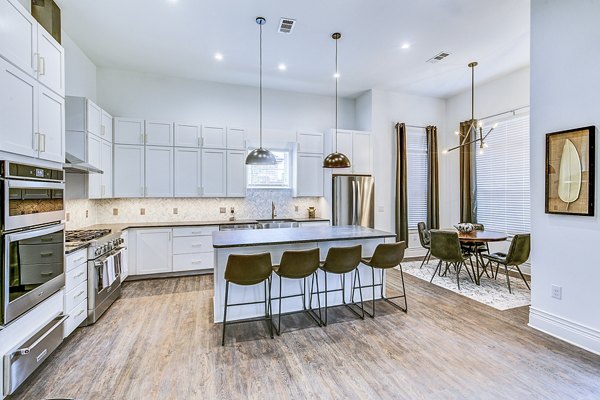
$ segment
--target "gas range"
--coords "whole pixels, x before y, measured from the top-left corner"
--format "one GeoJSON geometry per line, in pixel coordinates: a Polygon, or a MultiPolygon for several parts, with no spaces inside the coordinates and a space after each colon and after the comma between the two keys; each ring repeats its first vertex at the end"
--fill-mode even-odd
{"type": "Polygon", "coordinates": [[[101,257],[106,254],[119,247],[124,241],[121,237],[120,232],[113,232],[109,229],[93,229],[87,230],[77,230],[67,231],[65,234],[65,240],[67,245],[84,244],[88,245],[88,260],[92,260],[101,257]]]}

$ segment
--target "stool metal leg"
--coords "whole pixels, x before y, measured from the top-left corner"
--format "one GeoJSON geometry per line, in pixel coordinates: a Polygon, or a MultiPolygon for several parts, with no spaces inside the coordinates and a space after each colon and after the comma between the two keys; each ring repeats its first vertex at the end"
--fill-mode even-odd
{"type": "Polygon", "coordinates": [[[226,281],[225,294],[225,299],[224,314],[222,332],[222,346],[224,346],[225,340],[226,321],[228,302],[228,297],[229,283],[230,282],[226,281]]]}

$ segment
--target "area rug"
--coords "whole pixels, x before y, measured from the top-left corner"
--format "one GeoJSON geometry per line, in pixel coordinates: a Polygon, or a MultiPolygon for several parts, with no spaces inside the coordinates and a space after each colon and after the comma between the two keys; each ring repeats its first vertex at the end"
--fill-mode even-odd
{"type": "MultiPolygon", "coordinates": [[[[460,278],[460,290],[458,290],[455,273],[452,268],[446,276],[440,276],[436,274],[432,284],[439,286],[484,304],[488,305],[499,310],[505,310],[530,305],[530,292],[520,277],[518,278],[510,276],[512,295],[508,290],[504,273],[499,271],[497,279],[489,278],[484,274],[481,278],[481,285],[477,285],[471,282],[466,272],[461,271],[460,278]]],[[[423,280],[429,281],[437,265],[437,260],[432,260],[420,269],[421,261],[403,262],[402,267],[404,272],[423,280]]]]}

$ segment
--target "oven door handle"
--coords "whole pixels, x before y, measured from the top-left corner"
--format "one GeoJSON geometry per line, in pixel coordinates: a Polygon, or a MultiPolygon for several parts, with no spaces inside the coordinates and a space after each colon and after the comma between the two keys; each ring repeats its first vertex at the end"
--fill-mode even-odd
{"type": "Polygon", "coordinates": [[[49,334],[53,332],[55,328],[64,322],[68,317],[68,315],[62,315],[64,316],[59,316],[57,322],[40,337],[33,343],[28,347],[21,348],[16,350],[13,354],[28,355],[31,351],[31,349],[35,348],[38,344],[46,338],[49,334]]]}
{"type": "Polygon", "coordinates": [[[57,224],[49,227],[42,228],[33,230],[29,230],[25,232],[12,233],[6,235],[6,242],[7,246],[10,242],[13,242],[33,238],[59,232],[65,229],[65,224],[57,224]]]}
{"type": "Polygon", "coordinates": [[[65,189],[65,183],[49,182],[31,181],[11,180],[7,180],[8,188],[23,189],[65,189]]]}
{"type": "Polygon", "coordinates": [[[107,260],[107,259],[120,253],[124,251],[126,247],[119,247],[114,249],[108,253],[99,258],[100,259],[93,260],[95,266],[98,267],[102,266],[103,262],[107,260]]]}

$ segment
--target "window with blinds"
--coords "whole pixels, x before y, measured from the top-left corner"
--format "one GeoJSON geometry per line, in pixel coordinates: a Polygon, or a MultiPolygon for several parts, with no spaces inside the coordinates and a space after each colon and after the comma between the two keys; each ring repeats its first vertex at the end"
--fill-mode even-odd
{"type": "Polygon", "coordinates": [[[509,234],[526,233],[530,231],[530,166],[529,115],[519,115],[506,119],[490,122],[486,120],[485,132],[495,123],[499,123],[486,140],[488,147],[481,152],[477,143],[476,168],[477,193],[476,197],[478,222],[485,225],[486,230],[504,232],[509,234]]]}
{"type": "Polygon", "coordinates": [[[427,217],[427,142],[425,132],[421,129],[409,129],[407,131],[406,146],[407,144],[407,158],[408,220],[408,225],[409,229],[417,229],[417,222],[425,222],[427,217]]]}

